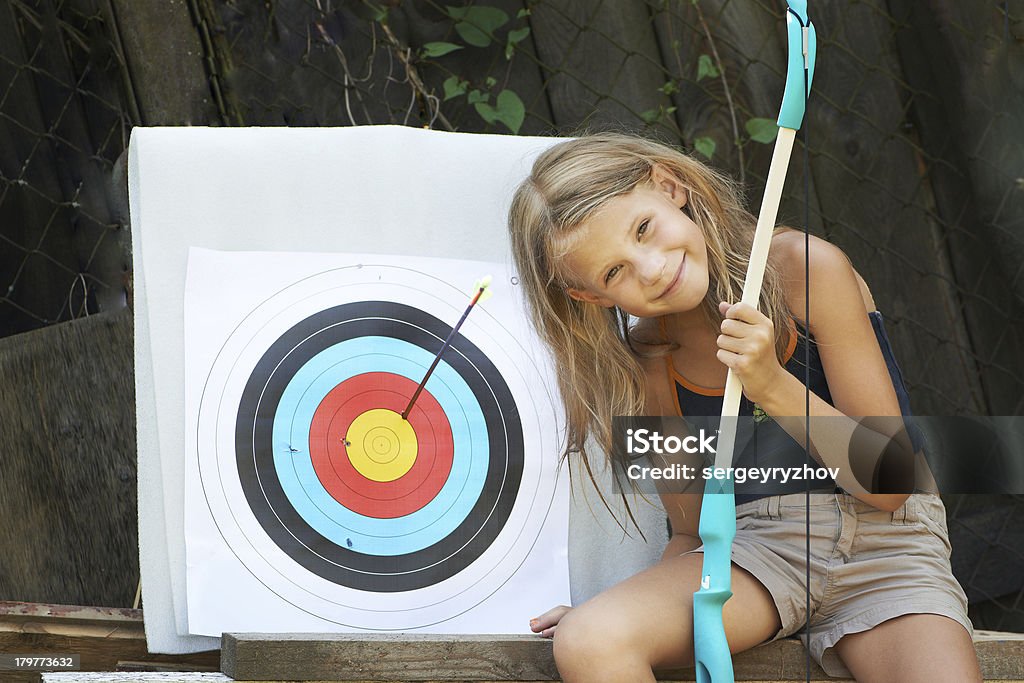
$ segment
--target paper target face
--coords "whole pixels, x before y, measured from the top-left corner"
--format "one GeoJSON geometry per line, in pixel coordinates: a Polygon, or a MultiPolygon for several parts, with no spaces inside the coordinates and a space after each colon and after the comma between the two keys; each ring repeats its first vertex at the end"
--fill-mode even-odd
{"type": "Polygon", "coordinates": [[[349,628],[380,630],[408,630],[439,624],[480,605],[511,578],[536,543],[556,494],[555,475],[540,457],[527,457],[529,442],[550,429],[554,408],[542,370],[518,340],[519,334],[478,304],[452,340],[405,419],[402,414],[469,301],[464,282],[460,288],[433,274],[395,265],[361,264],[319,272],[282,288],[249,312],[218,351],[203,385],[196,431],[198,467],[205,499],[222,538],[245,568],[274,594],[302,611],[349,628]]]}

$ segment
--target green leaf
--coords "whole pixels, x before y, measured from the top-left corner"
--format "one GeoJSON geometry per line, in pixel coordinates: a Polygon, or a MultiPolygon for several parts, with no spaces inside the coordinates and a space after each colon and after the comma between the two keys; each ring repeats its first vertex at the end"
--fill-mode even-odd
{"type": "Polygon", "coordinates": [[[445,42],[431,42],[423,45],[422,51],[423,57],[439,57],[457,50],[463,49],[463,46],[445,42]]]}
{"type": "Polygon", "coordinates": [[[486,86],[489,88],[493,87],[497,82],[497,79],[493,77],[489,76],[488,76],[485,81],[486,86]]]}
{"type": "Polygon", "coordinates": [[[718,77],[720,73],[709,55],[703,54],[699,56],[698,65],[698,69],[697,80],[699,81],[705,77],[718,77]]]}
{"type": "Polygon", "coordinates": [[[663,105],[655,109],[648,110],[641,113],[640,116],[646,123],[653,124],[662,120],[667,116],[675,112],[677,108],[673,106],[669,107],[664,107],[663,105]]]}
{"type": "Polygon", "coordinates": [[[444,80],[443,86],[445,95],[444,100],[445,101],[466,93],[467,87],[467,82],[462,80],[457,76],[452,76],[445,81],[444,80]]]}
{"type": "Polygon", "coordinates": [[[468,103],[473,104],[484,102],[487,102],[490,98],[489,94],[482,93],[480,90],[475,89],[470,91],[467,98],[468,103]]]}
{"type": "Polygon", "coordinates": [[[516,16],[517,19],[522,18],[531,14],[531,10],[527,8],[524,8],[519,10],[516,16]]]}
{"type": "Polygon", "coordinates": [[[776,138],[778,129],[777,123],[773,120],[765,118],[752,118],[747,121],[745,125],[746,130],[752,140],[757,142],[766,144],[771,142],[776,138]]]}
{"type": "Polygon", "coordinates": [[[513,91],[509,90],[503,90],[498,96],[496,102],[498,115],[498,119],[506,125],[512,133],[518,133],[525,117],[525,108],[523,103],[519,96],[513,91]]]}
{"type": "Polygon", "coordinates": [[[386,7],[377,5],[369,2],[369,6],[373,14],[373,20],[379,23],[386,23],[388,11],[386,7]]]}
{"type": "Polygon", "coordinates": [[[479,115],[489,124],[494,124],[497,120],[497,112],[493,106],[485,102],[476,102],[474,106],[479,115]]]}
{"type": "Polygon", "coordinates": [[[507,41],[505,53],[506,59],[511,59],[513,53],[515,49],[516,44],[520,42],[528,36],[530,32],[530,27],[524,27],[510,31],[507,37],[507,41]]]}
{"type": "Polygon", "coordinates": [[[447,6],[446,9],[450,17],[456,20],[455,30],[463,40],[472,45],[479,47],[485,47],[491,44],[491,37],[495,31],[509,21],[509,15],[498,8],[484,6],[458,7],[447,6]]]}
{"type": "Polygon", "coordinates": [[[694,140],[694,148],[701,154],[710,160],[712,158],[716,148],[716,143],[711,137],[701,137],[694,140]]]}
{"type": "Polygon", "coordinates": [[[667,81],[664,85],[657,89],[668,97],[675,93],[679,92],[679,89],[674,81],[667,81]]]}
{"type": "Polygon", "coordinates": [[[497,96],[496,107],[484,102],[479,102],[474,105],[477,111],[484,121],[490,124],[501,121],[512,133],[518,133],[525,117],[525,108],[520,98],[514,91],[504,90],[497,96]]]}

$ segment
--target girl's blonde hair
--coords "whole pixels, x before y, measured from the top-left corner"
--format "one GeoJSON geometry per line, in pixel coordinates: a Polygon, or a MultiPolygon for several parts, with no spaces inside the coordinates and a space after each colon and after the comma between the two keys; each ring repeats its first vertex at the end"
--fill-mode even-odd
{"type": "MultiPolygon", "coordinates": [[[[651,182],[652,169],[657,163],[672,172],[690,195],[684,210],[702,231],[707,246],[710,286],[700,307],[708,324],[717,328],[722,319],[718,309],[718,301],[740,301],[756,219],[744,208],[741,192],[733,181],[683,153],[653,140],[617,133],[587,134],[553,146],[537,157],[530,174],[515,191],[508,217],[513,253],[536,327],[554,353],[559,386],[566,410],[567,440],[563,458],[571,452],[580,453],[591,477],[585,444],[591,434],[605,448],[614,466],[628,466],[625,454],[612,443],[612,417],[644,415],[644,375],[637,356],[652,354],[637,352],[631,341],[629,316],[616,307],[608,308],[570,298],[566,287],[576,285],[563,257],[572,249],[581,226],[611,200],[651,182]]],[[[771,319],[777,332],[776,351],[781,361],[786,347],[789,315],[777,270],[770,263],[764,277],[760,310],[771,319]]],[[[678,348],[662,338],[661,355],[678,348]]]]}

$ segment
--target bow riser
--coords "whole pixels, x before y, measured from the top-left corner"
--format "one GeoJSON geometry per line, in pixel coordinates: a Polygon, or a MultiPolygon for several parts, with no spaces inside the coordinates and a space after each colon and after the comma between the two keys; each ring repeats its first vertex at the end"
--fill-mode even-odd
{"type": "Polygon", "coordinates": [[[704,545],[701,588],[693,596],[694,624],[694,645],[697,683],[708,683],[733,680],[733,669],[730,650],[725,633],[722,613],[725,602],[731,597],[731,546],[736,532],[735,501],[732,478],[717,479],[713,477],[706,482],[698,531],[704,545]]]}

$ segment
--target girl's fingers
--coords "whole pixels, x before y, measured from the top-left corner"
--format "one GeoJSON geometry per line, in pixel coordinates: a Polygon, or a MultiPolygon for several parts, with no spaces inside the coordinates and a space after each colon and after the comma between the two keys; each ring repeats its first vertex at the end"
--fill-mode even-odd
{"type": "Polygon", "coordinates": [[[730,318],[723,320],[720,326],[721,335],[716,339],[719,347],[733,352],[744,353],[758,352],[774,345],[774,330],[770,320],[751,307],[746,307],[753,313],[754,319],[749,321],[744,319],[730,318]]]}
{"type": "Polygon", "coordinates": [[[745,305],[741,302],[730,304],[727,302],[720,302],[719,307],[720,312],[726,319],[741,319],[743,314],[745,305]]]}
{"type": "Polygon", "coordinates": [[[571,607],[563,605],[559,605],[549,610],[537,618],[540,620],[552,624],[556,624],[563,616],[571,610],[571,607]]]}
{"type": "Polygon", "coordinates": [[[738,370],[742,363],[743,357],[742,355],[721,349],[716,352],[716,356],[719,361],[734,371],[738,370]]]}
{"type": "Polygon", "coordinates": [[[721,313],[726,319],[737,320],[752,324],[760,322],[768,319],[757,308],[741,302],[730,304],[726,302],[721,302],[719,308],[721,313]]]}
{"type": "Polygon", "coordinates": [[[773,354],[774,350],[773,340],[765,331],[755,330],[744,336],[724,334],[719,335],[716,339],[716,344],[719,349],[739,354],[755,356],[773,354]]]}
{"type": "Polygon", "coordinates": [[[719,349],[739,354],[747,351],[745,341],[741,338],[730,336],[723,334],[717,338],[716,343],[719,349]]]}
{"type": "Polygon", "coordinates": [[[571,610],[569,606],[560,605],[548,611],[541,615],[530,620],[530,627],[532,631],[546,637],[550,637],[554,630],[554,628],[565,614],[571,610]]]}
{"type": "Polygon", "coordinates": [[[755,329],[753,325],[732,319],[727,319],[722,320],[722,325],[720,329],[723,335],[727,335],[731,337],[743,337],[750,334],[755,329]]]}

